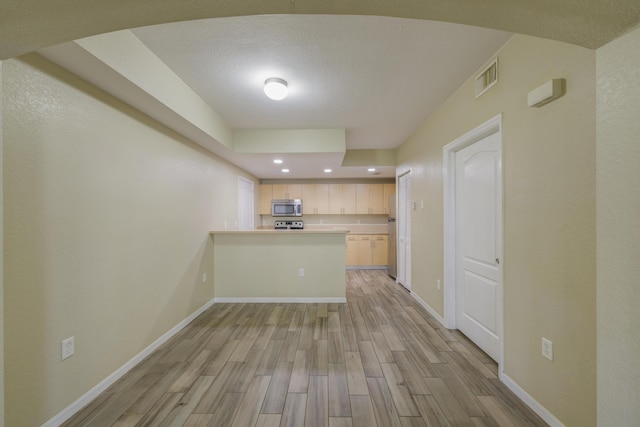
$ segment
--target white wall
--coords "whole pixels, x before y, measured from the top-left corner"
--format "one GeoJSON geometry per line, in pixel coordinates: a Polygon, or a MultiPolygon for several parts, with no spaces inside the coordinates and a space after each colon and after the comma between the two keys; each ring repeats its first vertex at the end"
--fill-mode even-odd
{"type": "Polygon", "coordinates": [[[598,424],[602,426],[625,426],[638,425],[640,418],[640,292],[640,27],[634,31],[597,50],[597,286],[597,308],[598,424]]]}
{"type": "Polygon", "coordinates": [[[213,245],[209,232],[237,219],[238,175],[259,182],[253,177],[120,101],[35,54],[3,62],[4,154],[4,288],[6,423],[13,426],[36,426],[46,422],[214,297],[213,245]],[[64,361],[60,360],[61,339],[75,336],[75,355],[64,361]],[[208,282],[202,283],[203,273],[207,273],[208,282]]]}

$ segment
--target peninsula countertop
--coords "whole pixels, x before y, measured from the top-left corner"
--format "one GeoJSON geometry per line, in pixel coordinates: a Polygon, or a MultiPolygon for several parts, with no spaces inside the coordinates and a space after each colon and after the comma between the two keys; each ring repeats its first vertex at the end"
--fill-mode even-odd
{"type": "Polygon", "coordinates": [[[292,234],[345,234],[349,233],[349,230],[345,228],[325,229],[277,229],[270,228],[266,229],[237,230],[214,230],[210,232],[211,235],[240,234],[249,235],[253,234],[257,235],[292,234]]]}

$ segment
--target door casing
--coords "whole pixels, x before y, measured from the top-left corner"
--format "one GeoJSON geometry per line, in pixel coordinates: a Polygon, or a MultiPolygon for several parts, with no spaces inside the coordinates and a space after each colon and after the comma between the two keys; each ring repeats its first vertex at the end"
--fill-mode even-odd
{"type": "MultiPolygon", "coordinates": [[[[444,302],[444,315],[445,327],[456,330],[456,192],[456,154],[459,150],[498,132],[500,148],[502,152],[502,114],[499,114],[443,147],[443,179],[444,211],[444,282],[443,286],[444,302]]],[[[504,270],[503,213],[503,205],[497,211],[498,218],[497,235],[497,252],[502,266],[499,279],[501,284],[498,294],[497,315],[498,325],[497,329],[500,342],[500,353],[498,362],[500,376],[503,372],[504,348],[504,279],[503,274],[504,270]]],[[[499,188],[501,204],[503,199],[502,163],[500,165],[499,188]]]]}

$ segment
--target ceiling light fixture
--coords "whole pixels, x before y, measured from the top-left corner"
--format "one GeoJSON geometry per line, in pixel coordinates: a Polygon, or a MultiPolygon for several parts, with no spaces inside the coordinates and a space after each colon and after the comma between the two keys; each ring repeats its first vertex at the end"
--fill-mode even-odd
{"type": "Polygon", "coordinates": [[[323,172],[327,173],[331,173],[332,171],[333,170],[328,168],[323,170],[325,171],[323,172]]]}
{"type": "Polygon", "coordinates": [[[284,173],[289,173],[290,171],[290,170],[285,168],[285,169],[280,170],[284,173]]]}
{"type": "Polygon", "coordinates": [[[275,164],[282,164],[283,162],[283,160],[281,159],[274,159],[273,162],[275,164]]]}
{"type": "Polygon", "coordinates": [[[370,172],[374,172],[377,170],[374,168],[368,168],[367,171],[370,172]]]}
{"type": "Polygon", "coordinates": [[[286,81],[280,78],[274,78],[269,78],[265,80],[264,92],[270,99],[275,100],[280,100],[284,99],[287,95],[288,89],[288,85],[286,81]]]}

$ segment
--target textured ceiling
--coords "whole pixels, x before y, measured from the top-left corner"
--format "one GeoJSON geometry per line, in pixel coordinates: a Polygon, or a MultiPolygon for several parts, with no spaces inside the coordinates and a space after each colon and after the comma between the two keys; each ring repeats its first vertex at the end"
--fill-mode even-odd
{"type": "Polygon", "coordinates": [[[394,148],[404,142],[431,113],[510,37],[509,33],[469,26],[418,20],[364,16],[274,15],[270,16],[224,18],[161,25],[136,30],[132,32],[235,129],[304,129],[347,128],[347,149],[394,148]],[[278,76],[288,81],[290,93],[284,101],[269,100],[262,91],[265,79],[278,76]]]}
{"type": "MultiPolygon", "coordinates": [[[[190,21],[133,30],[137,36],[234,129],[275,128],[301,129],[324,128],[346,128],[347,149],[363,149],[397,147],[467,78],[508,38],[509,33],[484,29],[480,27],[523,33],[595,48],[626,32],[640,22],[640,3],[636,0],[542,0],[538,1],[490,0],[475,2],[464,0],[400,0],[393,2],[374,0],[345,0],[340,2],[281,0],[263,0],[259,2],[231,2],[219,0],[169,0],[157,1],[97,0],[82,2],[75,0],[6,0],[0,3],[0,58],[7,58],[57,43],[114,30],[175,21],[190,21]],[[277,103],[267,100],[261,92],[263,79],[277,74],[290,82],[291,95],[285,102],[277,103]],[[442,24],[438,20],[479,26],[442,24]],[[232,17],[201,20],[214,17],[232,17]]],[[[227,159],[265,179],[264,156],[242,156],[232,153],[227,159]]],[[[345,176],[353,176],[353,169],[342,168],[345,176]]],[[[392,176],[393,168],[386,168],[382,174],[392,176]]]]}
{"type": "Polygon", "coordinates": [[[90,0],[3,0],[0,4],[0,59],[5,59],[59,43],[117,30],[156,24],[206,18],[271,14],[313,14],[390,16],[460,23],[498,29],[562,41],[590,48],[597,48],[626,32],[640,22],[640,2],[636,0],[441,0],[397,0],[393,1],[375,0],[345,0],[337,1],[315,0],[271,0],[251,1],[205,0],[90,0]]]}

